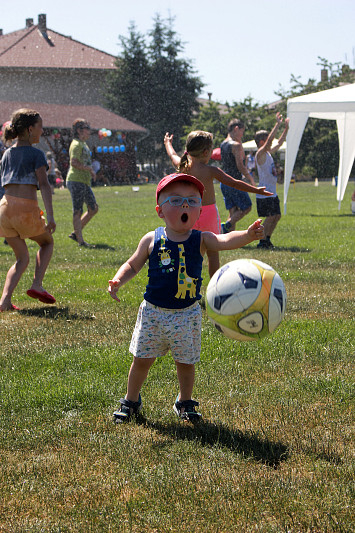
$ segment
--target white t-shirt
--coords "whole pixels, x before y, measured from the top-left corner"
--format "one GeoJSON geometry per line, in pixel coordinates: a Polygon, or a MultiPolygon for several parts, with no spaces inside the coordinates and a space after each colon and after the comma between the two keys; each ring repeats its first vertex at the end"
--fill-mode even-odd
{"type": "MultiPolygon", "coordinates": [[[[277,178],[276,170],[273,158],[268,151],[266,154],[266,160],[263,165],[259,165],[256,156],[256,162],[259,179],[259,187],[265,187],[267,191],[268,191],[273,193],[273,197],[277,196],[276,190],[277,178]]],[[[256,198],[267,198],[264,196],[256,193],[256,198]]],[[[271,199],[271,196],[267,197],[271,199]]]]}

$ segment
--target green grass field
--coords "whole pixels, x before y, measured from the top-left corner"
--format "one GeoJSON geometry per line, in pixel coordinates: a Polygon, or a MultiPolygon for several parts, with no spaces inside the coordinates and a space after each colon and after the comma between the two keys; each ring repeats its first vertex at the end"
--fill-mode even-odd
{"type": "MultiPolygon", "coordinates": [[[[58,191],[53,196],[56,222],[55,252],[43,285],[58,298],[55,306],[46,306],[25,296],[33,275],[36,246],[29,242],[31,262],[12,299],[23,311],[0,314],[0,457],[0,532],[28,532],[244,532],[350,532],[354,530],[354,341],[355,217],[350,214],[350,199],[354,185],[351,181],[339,213],[335,187],[321,181],[318,188],[304,182],[290,187],[287,216],[283,216],[272,239],[277,248],[272,251],[256,249],[256,242],[239,250],[221,254],[221,263],[244,257],[260,259],[273,266],[283,278],[289,299],[285,320],[272,335],[259,342],[241,343],[222,337],[204,315],[203,322],[201,363],[197,366],[194,396],[199,400],[203,422],[196,426],[180,422],[171,410],[178,390],[175,368],[170,355],[155,363],[142,390],[143,420],[116,426],[111,416],[125,392],[127,375],[132,357],[127,350],[146,281],[146,268],[121,291],[121,304],[114,302],[107,293],[108,280],[132,253],[142,235],[160,224],[155,211],[155,185],[143,185],[137,193],[130,187],[94,189],[101,210],[84,234],[87,241],[96,244],[96,249],[81,249],[67,237],[71,230],[71,203],[68,190],[58,191]]],[[[14,256],[0,240],[0,279],[2,284],[14,256]]],[[[242,230],[257,218],[254,197],[252,213],[239,223],[242,230]]],[[[221,217],[226,215],[218,185],[216,188],[221,217]]],[[[208,282],[208,270],[204,263],[204,289],[208,282]]]]}

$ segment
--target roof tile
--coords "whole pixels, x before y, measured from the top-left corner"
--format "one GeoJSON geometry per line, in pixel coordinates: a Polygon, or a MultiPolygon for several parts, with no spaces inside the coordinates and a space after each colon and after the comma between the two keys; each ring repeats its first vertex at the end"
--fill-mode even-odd
{"type": "Polygon", "coordinates": [[[146,133],[147,129],[130,121],[98,105],[94,106],[84,105],[80,106],[76,105],[60,105],[54,104],[5,101],[0,101],[0,125],[9,120],[13,112],[21,108],[26,108],[33,109],[39,112],[43,120],[43,128],[57,128],[70,129],[73,123],[76,118],[83,118],[90,123],[91,128],[98,130],[104,128],[116,131],[146,133]]]}
{"type": "Polygon", "coordinates": [[[38,24],[33,26],[7,34],[0,36],[0,67],[21,67],[44,68],[99,69],[115,69],[115,65],[116,57],[107,53],[87,45],[49,29],[44,32],[40,32],[38,24]]]}

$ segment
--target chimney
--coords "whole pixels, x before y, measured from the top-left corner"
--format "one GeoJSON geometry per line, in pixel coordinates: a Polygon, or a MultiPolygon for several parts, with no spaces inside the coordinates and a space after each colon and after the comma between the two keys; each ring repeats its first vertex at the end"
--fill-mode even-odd
{"type": "Polygon", "coordinates": [[[213,92],[208,92],[207,95],[208,93],[208,97],[209,101],[211,101],[212,93],[213,92]]]}
{"type": "Polygon", "coordinates": [[[326,69],[322,69],[321,72],[321,81],[324,82],[328,80],[328,70],[326,69]]]}
{"type": "Polygon", "coordinates": [[[3,29],[0,29],[0,36],[3,35],[3,29]]]}
{"type": "Polygon", "coordinates": [[[29,27],[33,26],[34,22],[33,23],[33,18],[27,18],[26,21],[26,28],[31,28],[29,27]]]}
{"type": "Polygon", "coordinates": [[[47,31],[46,20],[46,14],[39,14],[38,17],[38,28],[41,32],[45,32],[47,31]]]}

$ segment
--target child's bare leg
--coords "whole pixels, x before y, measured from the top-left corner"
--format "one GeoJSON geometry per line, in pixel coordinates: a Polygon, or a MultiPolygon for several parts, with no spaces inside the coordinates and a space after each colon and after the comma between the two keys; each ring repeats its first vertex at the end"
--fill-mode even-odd
{"type": "Polygon", "coordinates": [[[272,215],[274,216],[269,216],[265,218],[265,220],[263,224],[264,226],[265,236],[267,237],[271,237],[271,236],[277,225],[277,224],[281,217],[281,215],[272,215]]]}
{"type": "Polygon", "coordinates": [[[193,387],[195,379],[195,364],[186,364],[175,361],[176,365],[180,391],[179,397],[179,401],[186,401],[192,399],[192,395],[193,387]]]}
{"type": "Polygon", "coordinates": [[[139,398],[139,394],[142,386],[147,377],[150,368],[154,362],[156,358],[140,358],[134,357],[129,373],[128,379],[126,399],[134,402],[138,402],[139,398]]]}
{"type": "Polygon", "coordinates": [[[35,272],[33,282],[31,288],[38,291],[43,291],[42,282],[51,258],[52,256],[54,243],[53,240],[52,235],[47,232],[35,237],[32,237],[31,240],[35,241],[40,247],[39,251],[37,252],[35,272]]]}
{"type": "Polygon", "coordinates": [[[209,274],[210,278],[212,277],[214,273],[218,270],[220,265],[219,260],[219,253],[214,251],[207,251],[207,254],[209,266],[209,274]]]}
{"type": "Polygon", "coordinates": [[[75,235],[78,242],[78,243],[82,243],[83,242],[82,231],[82,227],[81,218],[82,214],[81,211],[74,211],[73,216],[73,226],[75,235]]]}
{"type": "Polygon", "coordinates": [[[10,268],[7,274],[0,302],[0,310],[4,311],[11,309],[11,298],[14,291],[29,263],[29,256],[27,246],[24,240],[19,237],[6,237],[7,242],[14,252],[16,257],[16,262],[10,268]]]}
{"type": "Polygon", "coordinates": [[[228,220],[230,222],[232,231],[234,231],[236,223],[249,213],[251,211],[251,207],[247,208],[246,210],[242,210],[236,207],[233,207],[230,211],[230,216],[228,220]]]}
{"type": "Polygon", "coordinates": [[[98,211],[98,206],[96,205],[95,209],[88,208],[87,212],[81,217],[81,229],[83,229],[87,224],[95,215],[98,211]]]}

